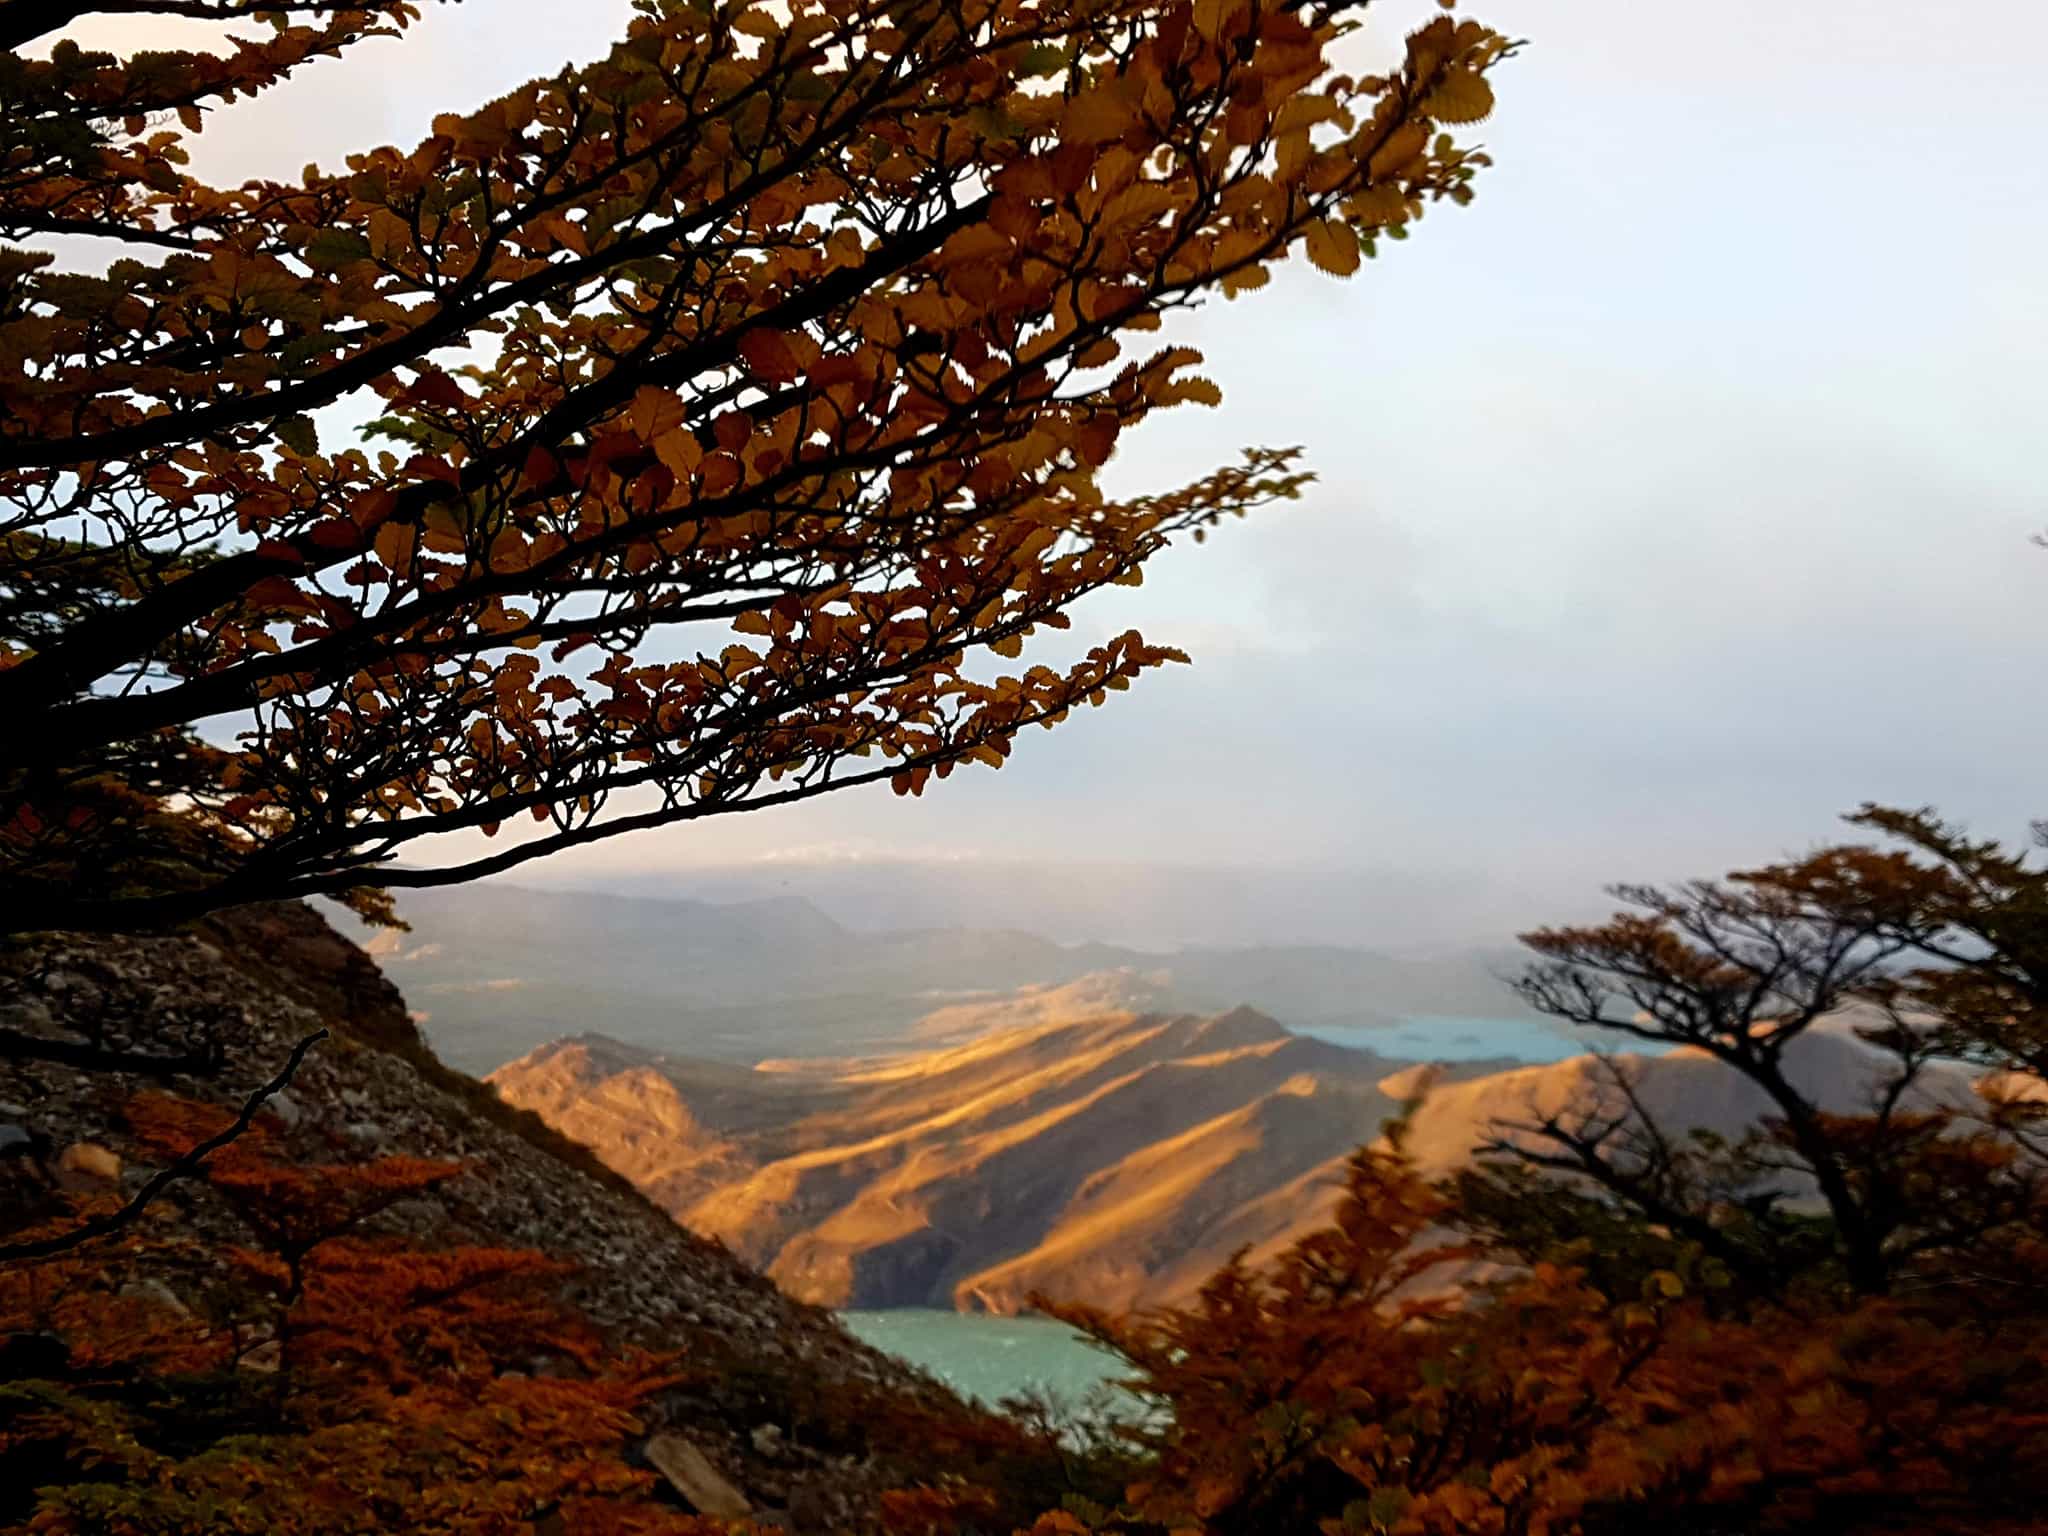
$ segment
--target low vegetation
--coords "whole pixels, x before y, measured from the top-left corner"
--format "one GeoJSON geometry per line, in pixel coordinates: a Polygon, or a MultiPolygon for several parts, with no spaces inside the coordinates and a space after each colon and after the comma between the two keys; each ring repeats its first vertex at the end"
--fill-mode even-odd
{"type": "Polygon", "coordinates": [[[1228,1265],[1192,1306],[1134,1318],[1051,1305],[1123,1357],[1136,1390],[1164,1410],[1157,1429],[1133,1433],[1135,1469],[1120,1501],[1049,1512],[1034,1531],[1494,1533],[2042,1531],[2048,1501],[2048,1223],[2042,1134],[2048,1110],[2048,873],[1923,815],[1869,809],[1853,820],[1890,838],[1671,892],[1623,889],[1636,909],[1598,927],[1539,931],[1527,940],[1546,960],[1523,983],[1539,1004],[1579,1023],[1707,1053],[1763,1090],[1776,1109],[1745,1138],[1670,1136],[1636,1105],[1503,1126],[1496,1160],[1447,1180],[1420,1179],[1396,1133],[1355,1158],[1338,1220],[1263,1270],[1228,1265]],[[1869,1054],[1867,1113],[1824,1114],[1791,1082],[1783,1063],[1806,1030],[1852,1027],[1869,1054]],[[1938,1061],[1963,1061],[1986,1073],[1970,1102],[1926,1103],[1914,1091],[1938,1061]]]}
{"type": "MultiPolygon", "coordinates": [[[[42,1532],[549,1532],[710,1536],[728,1524],[690,1511],[661,1473],[642,1418],[657,1395],[716,1370],[721,1395],[749,1390],[744,1362],[628,1351],[561,1299],[560,1282],[577,1267],[533,1250],[429,1245],[376,1230],[375,1216],[461,1175],[461,1164],[397,1156],[319,1166],[284,1160],[261,1122],[206,1161],[203,1181],[238,1217],[241,1240],[226,1245],[148,1230],[127,1237],[118,1252],[67,1253],[1,1270],[0,1524],[42,1532]]],[[[754,1371],[777,1422],[815,1447],[858,1452],[878,1433],[913,1441],[986,1487],[1004,1488],[1051,1455],[1045,1438],[980,1414],[939,1417],[898,1391],[841,1386],[838,1400],[805,1401],[790,1372],[754,1371]]],[[[132,1132],[170,1160],[224,1129],[226,1111],[153,1092],[128,1106],[132,1132]]],[[[89,1208],[57,1217],[53,1230],[68,1230],[89,1208]]]]}

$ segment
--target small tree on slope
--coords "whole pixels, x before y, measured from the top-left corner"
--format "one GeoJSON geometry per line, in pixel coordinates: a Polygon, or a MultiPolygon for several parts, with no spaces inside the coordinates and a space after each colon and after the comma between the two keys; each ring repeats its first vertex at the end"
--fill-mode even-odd
{"type": "MultiPolygon", "coordinates": [[[[1503,1127],[1497,1149],[1524,1163],[1575,1175],[1608,1201],[1713,1255],[1737,1290],[1775,1294],[1795,1285],[1838,1285],[1865,1295],[1953,1284],[2040,1232],[2047,1191],[2040,1068],[2048,1059],[2048,872],[1990,842],[1974,842],[1928,814],[1867,807],[1851,820],[1886,835],[1887,843],[1832,846],[1795,861],[1668,890],[1617,887],[1634,909],[1597,926],[1537,930],[1524,940],[1545,958],[1518,986],[1535,1007],[1584,1029],[1702,1052],[1755,1086],[1767,1111],[1755,1132],[1732,1142],[1659,1125],[1633,1086],[1640,1063],[1613,1061],[1607,1101],[1503,1127]],[[1853,1081],[1827,1085],[1794,1068],[1810,1034],[1849,1030],[1853,1081]],[[1972,1092],[1965,1087],[1959,1064],[1991,1070],[1972,1092]]],[[[1494,1202],[1501,1213],[1541,1211],[1512,1193],[1494,1202]]]]}

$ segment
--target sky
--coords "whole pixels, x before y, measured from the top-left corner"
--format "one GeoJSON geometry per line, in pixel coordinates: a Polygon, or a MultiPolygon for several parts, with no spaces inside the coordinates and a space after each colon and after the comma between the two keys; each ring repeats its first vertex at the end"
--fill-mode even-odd
{"type": "MultiPolygon", "coordinates": [[[[1249,444],[1302,444],[1319,481],[1306,498],[1155,561],[1142,588],[1101,593],[1075,614],[1089,637],[1136,627],[1195,656],[1051,733],[1032,733],[1001,773],[971,769],[911,803],[866,790],[603,845],[520,874],[527,881],[700,891],[768,885],[921,916],[981,904],[977,919],[1158,942],[1218,937],[1437,940],[1588,910],[1604,881],[1713,873],[1811,846],[1858,802],[1932,803],[1984,832],[2019,838],[2048,805],[2039,661],[2047,635],[2048,369],[2046,5],[2027,0],[1939,8],[1897,0],[1731,0],[1710,10],[1592,0],[1472,0],[1462,11],[1529,41],[1495,76],[1500,109],[1477,133],[1497,160],[1470,209],[1443,208],[1348,283],[1295,263],[1262,292],[1212,305],[1180,327],[1226,392],[1221,409],[1168,412],[1125,440],[1108,473],[1119,492],[1180,485],[1249,444]]],[[[430,12],[408,41],[368,47],[210,125],[196,169],[219,178],[274,173],[424,133],[436,111],[471,108],[529,75],[600,52],[627,12],[620,1],[471,0],[430,12]]],[[[1433,7],[1382,2],[1359,49],[1384,50],[1433,7]]]]}

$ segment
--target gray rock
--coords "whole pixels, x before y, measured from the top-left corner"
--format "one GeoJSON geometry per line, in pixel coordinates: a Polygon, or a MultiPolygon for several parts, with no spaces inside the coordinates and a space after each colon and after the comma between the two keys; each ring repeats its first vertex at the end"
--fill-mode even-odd
{"type": "Polygon", "coordinates": [[[39,999],[24,998],[0,1007],[0,1020],[10,1026],[33,1034],[47,1029],[52,1025],[54,1017],[49,1007],[39,999]]]}
{"type": "Polygon", "coordinates": [[[182,1316],[190,1316],[190,1310],[166,1282],[156,1277],[147,1277],[124,1284],[120,1289],[120,1294],[125,1297],[149,1300],[182,1316]]]}
{"type": "Polygon", "coordinates": [[[645,1457],[687,1504],[698,1513],[722,1519],[744,1518],[751,1513],[751,1503],[718,1472],[697,1446],[685,1437],[671,1432],[654,1435],[644,1447],[645,1457]]]}
{"type": "MultiPolygon", "coordinates": [[[[380,1215],[376,1230],[392,1237],[534,1248],[586,1261],[565,1298],[625,1344],[691,1348],[707,1330],[764,1373],[804,1372],[830,1383],[869,1381],[921,1391],[822,1317],[793,1307],[722,1248],[694,1238],[658,1211],[584,1176],[420,1076],[414,1065],[361,1042],[336,1043],[310,1053],[276,1111],[282,1121],[336,1134],[344,1162],[384,1154],[467,1160],[473,1172],[444,1196],[407,1200],[380,1215]]],[[[120,1029],[122,1017],[148,1018],[151,1028],[134,1030],[139,1048],[157,1049],[188,1026],[212,1032],[231,1061],[254,1067],[282,1060],[316,1017],[277,991],[268,970],[243,972],[245,958],[286,959],[267,950],[281,927],[290,938],[296,908],[222,918],[222,931],[241,934],[233,945],[202,948],[192,939],[66,938],[50,950],[64,979],[13,1025],[80,1034],[120,1029]]],[[[739,1407],[722,1399],[716,1406],[677,1402],[667,1438],[637,1461],[661,1467],[676,1502],[730,1520],[757,1503],[756,1523],[808,1532],[862,1528],[877,1490],[902,1481],[895,1462],[827,1459],[777,1426],[728,1419],[739,1407]]],[[[57,1149],[78,1143],[66,1186],[101,1197],[145,1179],[162,1158],[139,1152],[136,1166],[119,1156],[123,1085],[104,1075],[0,1062],[0,1123],[43,1137],[53,1174],[57,1149]]],[[[221,1203],[196,1190],[156,1208],[155,1220],[206,1255],[193,1271],[165,1275],[198,1312],[202,1293],[232,1277],[222,1253],[245,1236],[221,1203]]],[[[238,1336],[245,1373],[279,1369],[277,1340],[244,1330],[238,1336]]],[[[61,1339],[0,1340],[0,1380],[17,1373],[15,1349],[48,1351],[61,1367],[61,1339]]],[[[239,1102],[242,1083],[197,1081],[192,1096],[232,1110],[239,1102]]],[[[534,1361],[535,1374],[578,1373],[573,1362],[534,1361]]],[[[166,1303],[168,1287],[139,1286],[131,1295],[166,1303]]],[[[24,1001],[0,995],[0,1014],[24,1001]]],[[[535,1536],[560,1536],[539,1519],[535,1536]]],[[[392,1013],[396,998],[367,1005],[392,1013]]]]}

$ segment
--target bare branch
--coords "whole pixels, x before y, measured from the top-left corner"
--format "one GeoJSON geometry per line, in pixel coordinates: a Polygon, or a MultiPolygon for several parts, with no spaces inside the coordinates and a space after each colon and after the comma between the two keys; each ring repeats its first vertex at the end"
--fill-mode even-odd
{"type": "Polygon", "coordinates": [[[330,1035],[324,1027],[299,1041],[278,1073],[246,1099],[233,1122],[156,1173],[123,1207],[56,1236],[13,1244],[0,1245],[0,1264],[45,1259],[110,1235],[132,1224],[172,1183],[202,1175],[206,1158],[235,1141],[248,1130],[265,1103],[286,1087],[312,1047],[330,1035]]]}

